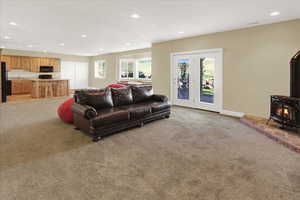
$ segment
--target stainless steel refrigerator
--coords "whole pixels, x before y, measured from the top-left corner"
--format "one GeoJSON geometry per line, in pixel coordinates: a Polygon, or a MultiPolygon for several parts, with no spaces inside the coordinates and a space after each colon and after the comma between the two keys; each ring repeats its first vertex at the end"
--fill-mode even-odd
{"type": "Polygon", "coordinates": [[[11,83],[8,79],[8,73],[6,68],[6,64],[5,62],[1,62],[1,86],[2,92],[0,101],[1,100],[2,102],[6,102],[7,100],[7,96],[10,95],[11,95],[11,83]]]}

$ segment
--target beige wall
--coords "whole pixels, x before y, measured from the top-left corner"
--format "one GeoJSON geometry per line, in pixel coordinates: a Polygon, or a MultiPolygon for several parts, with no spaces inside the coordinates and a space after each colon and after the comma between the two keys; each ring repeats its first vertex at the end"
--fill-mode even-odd
{"type": "Polygon", "coordinates": [[[231,31],[189,38],[184,39],[153,44],[151,49],[146,49],[101,55],[92,57],[71,56],[59,54],[49,54],[33,52],[10,50],[3,50],[3,54],[31,56],[40,56],[57,57],[67,61],[89,61],[89,86],[94,87],[104,87],[109,84],[118,82],[118,72],[117,68],[119,58],[123,56],[148,52],[152,52],[152,81],[155,93],[165,94],[170,96],[170,53],[186,51],[220,48],[224,49],[223,99],[224,109],[259,116],[267,117],[269,113],[269,96],[273,94],[285,95],[289,95],[289,62],[291,58],[300,48],[300,19],[287,22],[259,26],[251,28],[231,31]],[[94,79],[94,60],[103,59],[107,61],[108,66],[107,79],[94,79]]]}
{"type": "Polygon", "coordinates": [[[67,55],[63,54],[51,53],[47,53],[32,51],[15,50],[11,49],[3,49],[2,54],[5,55],[10,55],[25,56],[40,57],[44,57],[59,58],[63,61],[72,61],[85,62],[89,62],[89,57],[83,56],[67,55]]]}
{"type": "Polygon", "coordinates": [[[118,82],[118,73],[119,59],[122,57],[126,57],[130,56],[130,58],[134,58],[133,57],[137,58],[141,56],[143,57],[146,56],[151,56],[151,49],[147,48],[148,49],[143,49],[131,51],[126,51],[124,52],[107,54],[96,56],[90,58],[89,71],[89,86],[94,87],[100,88],[105,87],[110,84],[118,82]],[[94,77],[94,62],[97,60],[106,60],[107,64],[107,71],[106,78],[104,79],[99,79],[94,77]]]}
{"type": "Polygon", "coordinates": [[[289,62],[291,58],[300,48],[300,20],[294,20],[288,22],[266,25],[245,29],[225,32],[160,43],[152,44],[152,80],[155,93],[170,95],[170,53],[177,52],[218,48],[224,48],[223,85],[223,99],[224,109],[232,111],[241,112],[254,115],[267,117],[269,113],[269,96],[273,94],[285,95],[289,95],[289,62]]]}

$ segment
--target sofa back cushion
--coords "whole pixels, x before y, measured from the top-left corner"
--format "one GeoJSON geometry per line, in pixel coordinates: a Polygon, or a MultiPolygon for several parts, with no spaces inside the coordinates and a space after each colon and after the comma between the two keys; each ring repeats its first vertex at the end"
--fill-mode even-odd
{"type": "Polygon", "coordinates": [[[133,103],[133,99],[131,87],[126,87],[122,88],[111,88],[113,100],[114,106],[128,105],[133,103]]]}
{"type": "Polygon", "coordinates": [[[82,91],[77,94],[78,103],[90,106],[96,109],[96,110],[104,108],[109,108],[114,106],[113,103],[111,90],[110,88],[106,88],[104,89],[90,90],[86,90],[82,91]]]}
{"type": "Polygon", "coordinates": [[[134,103],[136,103],[144,101],[151,99],[151,98],[153,94],[153,90],[151,85],[142,85],[140,86],[132,86],[132,91],[134,103]]]}

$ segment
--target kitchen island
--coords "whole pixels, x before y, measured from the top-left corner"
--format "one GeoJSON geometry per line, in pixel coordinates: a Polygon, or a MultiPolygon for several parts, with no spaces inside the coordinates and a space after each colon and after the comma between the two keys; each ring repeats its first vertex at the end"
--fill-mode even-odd
{"type": "Polygon", "coordinates": [[[64,96],[68,96],[69,94],[69,81],[66,79],[31,79],[32,83],[31,96],[33,98],[47,98],[64,96]]]}

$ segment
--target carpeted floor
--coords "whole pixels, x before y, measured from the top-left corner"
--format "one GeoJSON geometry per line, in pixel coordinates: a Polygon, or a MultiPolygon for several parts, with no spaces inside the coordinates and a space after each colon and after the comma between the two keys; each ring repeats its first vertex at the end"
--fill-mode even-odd
{"type": "Polygon", "coordinates": [[[34,102],[0,105],[0,199],[7,200],[68,200],[72,199],[79,200],[175,200],[300,200],[300,156],[252,129],[242,124],[238,120],[212,113],[188,109],[174,107],[171,118],[150,123],[144,127],[130,130],[106,138],[98,143],[93,143],[90,138],[73,129],[73,126],[62,123],[56,116],[56,109],[62,100],[53,100],[49,101],[34,102]]]}

